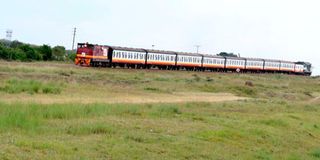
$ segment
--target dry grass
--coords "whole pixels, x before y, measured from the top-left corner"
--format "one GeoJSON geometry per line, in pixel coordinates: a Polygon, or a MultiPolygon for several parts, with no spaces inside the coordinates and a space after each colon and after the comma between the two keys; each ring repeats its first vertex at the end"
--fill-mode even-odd
{"type": "Polygon", "coordinates": [[[315,78],[283,75],[247,75],[212,73],[145,70],[112,69],[102,68],[82,68],[69,64],[50,62],[22,63],[0,61],[0,88],[11,87],[12,93],[2,89],[0,93],[0,159],[292,159],[319,159],[320,137],[320,80],[315,78]],[[60,88],[61,92],[54,94],[47,94],[43,92],[43,86],[51,85],[60,88]],[[252,81],[253,87],[245,86],[245,81],[252,81]],[[27,92],[37,86],[39,84],[38,92],[27,92]],[[32,82],[34,86],[29,88],[24,85],[32,82]],[[8,83],[13,80],[18,80],[18,83],[8,83]]]}

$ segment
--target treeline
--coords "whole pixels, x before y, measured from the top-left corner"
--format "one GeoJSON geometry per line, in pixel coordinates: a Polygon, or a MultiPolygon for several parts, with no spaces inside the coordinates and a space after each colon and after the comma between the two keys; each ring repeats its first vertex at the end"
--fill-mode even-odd
{"type": "Polygon", "coordinates": [[[75,57],[75,53],[70,52],[72,51],[68,51],[62,46],[56,46],[52,48],[52,47],[48,45],[44,45],[40,46],[23,43],[18,41],[14,41],[0,40],[0,59],[8,60],[29,61],[52,61],[50,60],[63,61],[69,60],[73,61],[75,57]]]}

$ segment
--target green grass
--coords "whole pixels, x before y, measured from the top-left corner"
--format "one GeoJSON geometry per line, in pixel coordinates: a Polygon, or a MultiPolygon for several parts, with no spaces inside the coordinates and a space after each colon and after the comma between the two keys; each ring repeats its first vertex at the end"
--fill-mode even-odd
{"type": "Polygon", "coordinates": [[[318,149],[314,149],[311,153],[311,155],[315,158],[316,158],[320,159],[320,148],[316,148],[318,149]]]}
{"type": "Polygon", "coordinates": [[[35,80],[29,80],[21,79],[21,80],[13,78],[14,79],[7,80],[5,86],[0,88],[0,91],[12,94],[20,93],[25,92],[31,94],[36,94],[40,93],[47,94],[60,94],[62,89],[57,84],[51,83],[43,83],[39,81],[35,80]]]}
{"type": "MultiPolygon", "coordinates": [[[[319,141],[320,133],[320,83],[319,79],[299,76],[277,75],[242,74],[174,71],[111,69],[103,68],[86,68],[76,67],[70,64],[52,62],[46,63],[21,63],[0,61],[0,159],[247,159],[285,159],[289,160],[306,159],[320,159],[319,141]],[[209,100],[214,99],[216,93],[231,93],[235,95],[249,98],[244,100],[214,102],[209,100]],[[251,81],[253,86],[246,86],[245,81],[251,81]],[[150,99],[156,101],[151,103],[143,103],[150,99]],[[182,99],[178,102],[172,100],[182,99]],[[182,98],[188,96],[187,100],[182,98]]],[[[217,99],[226,98],[222,96],[217,99]]]]}

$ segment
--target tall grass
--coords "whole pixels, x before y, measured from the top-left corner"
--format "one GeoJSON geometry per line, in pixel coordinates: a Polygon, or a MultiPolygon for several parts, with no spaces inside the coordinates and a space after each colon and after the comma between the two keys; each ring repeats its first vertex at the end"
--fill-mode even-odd
{"type": "Polygon", "coordinates": [[[61,88],[61,84],[59,87],[57,84],[51,83],[43,83],[39,81],[33,80],[25,80],[13,79],[9,79],[11,80],[7,80],[5,85],[4,87],[0,87],[0,91],[1,91],[12,94],[20,93],[25,92],[31,94],[43,93],[44,94],[60,94],[62,89],[61,88]]]}

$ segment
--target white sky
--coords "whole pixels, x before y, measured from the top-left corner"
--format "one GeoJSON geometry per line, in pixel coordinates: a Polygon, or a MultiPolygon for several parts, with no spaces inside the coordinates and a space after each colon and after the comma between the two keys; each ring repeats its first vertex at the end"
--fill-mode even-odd
{"type": "Polygon", "coordinates": [[[78,28],[76,41],[119,46],[151,48],[154,44],[156,49],[196,52],[195,44],[199,44],[201,53],[216,54],[223,51],[237,53],[244,57],[251,57],[311,62],[314,67],[314,75],[320,75],[320,56],[319,52],[320,44],[320,1],[316,0],[130,0],[90,0],[54,0],[50,1],[36,0],[23,1],[19,0],[1,1],[0,28],[0,38],[4,38],[6,29],[13,29],[13,38],[25,42],[39,44],[62,45],[71,49],[72,39],[72,27],[78,28]]]}

